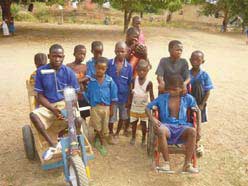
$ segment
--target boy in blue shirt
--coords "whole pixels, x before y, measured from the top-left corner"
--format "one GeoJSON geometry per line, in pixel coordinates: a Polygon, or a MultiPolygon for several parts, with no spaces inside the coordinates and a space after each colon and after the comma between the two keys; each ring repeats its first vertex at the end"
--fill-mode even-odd
{"type": "Polygon", "coordinates": [[[102,57],[103,49],[103,43],[100,41],[93,41],[91,45],[91,51],[93,55],[93,59],[92,57],[89,61],[87,61],[86,65],[87,67],[86,76],[89,78],[94,76],[96,71],[95,67],[96,59],[100,57],[102,57]]]}
{"type": "MultiPolygon", "coordinates": [[[[46,130],[53,124],[56,119],[59,120],[64,119],[60,111],[65,108],[65,105],[63,92],[57,91],[63,89],[69,86],[73,87],[77,93],[80,89],[76,77],[73,71],[68,67],[62,64],[64,59],[64,50],[61,45],[55,44],[50,47],[48,57],[50,63],[39,68],[38,68],[35,81],[35,87],[34,89],[37,93],[37,100],[42,107],[36,109],[30,113],[30,118],[36,128],[47,141],[51,147],[55,147],[55,145],[51,138],[48,134],[46,130]],[[47,70],[52,69],[56,71],[56,80],[53,74],[43,74],[41,70],[47,70]]],[[[79,111],[76,111],[76,125],[80,127],[82,120],[81,120],[79,111]]]]}
{"type": "MultiPolygon", "coordinates": [[[[188,94],[184,94],[185,88],[183,78],[179,75],[173,75],[167,78],[167,82],[165,85],[165,89],[168,93],[161,94],[146,107],[146,112],[150,120],[153,124],[155,131],[158,136],[158,140],[159,146],[165,162],[160,168],[165,171],[170,171],[169,158],[168,148],[168,144],[175,144],[184,143],[186,149],[185,158],[185,162],[183,167],[183,171],[193,173],[198,173],[198,170],[192,166],[191,161],[195,148],[196,142],[200,137],[200,129],[198,126],[197,131],[193,128],[192,129],[192,124],[187,122],[187,108],[197,107],[195,100],[192,96],[188,94]],[[158,107],[160,116],[160,121],[153,117],[151,111],[154,106],[158,107]]],[[[197,116],[199,122],[200,114],[198,108],[197,116]]]]}
{"type": "Polygon", "coordinates": [[[108,66],[107,74],[112,77],[118,88],[118,102],[114,105],[113,110],[113,115],[110,119],[109,124],[109,142],[110,144],[114,144],[116,143],[113,138],[113,125],[117,120],[117,110],[119,110],[119,120],[117,129],[116,134],[116,136],[118,136],[124,122],[125,126],[125,131],[123,132],[127,132],[128,118],[127,108],[128,104],[127,104],[130,91],[130,87],[132,78],[132,73],[133,73],[131,65],[128,62],[125,58],[127,53],[127,47],[125,42],[120,41],[116,43],[115,48],[115,52],[116,56],[115,58],[110,60],[108,66]]]}
{"type": "Polygon", "coordinates": [[[190,81],[192,88],[192,93],[191,93],[196,100],[198,106],[201,111],[201,114],[202,122],[207,122],[207,118],[206,109],[207,101],[211,92],[209,91],[213,89],[213,85],[210,77],[207,72],[203,71],[200,67],[205,61],[204,58],[204,54],[202,51],[198,51],[198,50],[192,53],[190,60],[192,67],[192,68],[190,71],[190,81]]]}
{"type": "Polygon", "coordinates": [[[108,128],[109,117],[113,115],[112,106],[113,108],[114,103],[118,101],[117,93],[117,89],[116,85],[111,77],[106,74],[105,73],[107,69],[108,60],[104,57],[100,57],[96,59],[96,64],[95,66],[96,72],[94,76],[90,78],[90,80],[88,84],[87,91],[85,95],[88,99],[91,107],[91,114],[89,123],[94,129],[96,133],[95,143],[95,147],[99,150],[102,155],[106,155],[107,153],[106,149],[104,147],[105,143],[104,136],[106,135],[108,128]]]}
{"type": "MultiPolygon", "coordinates": [[[[207,122],[207,110],[206,112],[207,101],[210,95],[210,90],[214,89],[213,88],[213,85],[210,77],[207,72],[204,71],[199,67],[205,62],[204,57],[204,53],[201,51],[197,50],[192,53],[190,60],[192,67],[190,71],[190,82],[192,89],[191,93],[193,97],[195,97],[198,106],[201,111],[201,115],[202,123],[207,122]]],[[[198,156],[202,156],[204,152],[204,148],[203,145],[198,145],[197,150],[197,154],[198,156]]]]}

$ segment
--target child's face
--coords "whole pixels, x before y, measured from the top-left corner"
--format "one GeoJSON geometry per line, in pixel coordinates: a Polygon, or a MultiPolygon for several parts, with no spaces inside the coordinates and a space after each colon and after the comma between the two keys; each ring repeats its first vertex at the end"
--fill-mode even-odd
{"type": "Polygon", "coordinates": [[[40,67],[47,64],[45,63],[47,62],[39,62],[41,63],[36,63],[35,65],[37,69],[40,67]]]}
{"type": "Polygon", "coordinates": [[[84,61],[86,54],[86,49],[84,48],[80,48],[82,49],[77,49],[79,50],[75,51],[74,55],[75,57],[75,61],[80,62],[84,61]]]}
{"type": "Polygon", "coordinates": [[[141,23],[141,19],[136,19],[132,22],[132,26],[136,28],[140,29],[141,23]]]}
{"type": "Polygon", "coordinates": [[[92,52],[95,59],[96,59],[102,56],[103,51],[103,47],[102,46],[98,46],[98,47],[93,48],[91,52],[92,52]]]}
{"type": "Polygon", "coordinates": [[[124,61],[125,58],[127,54],[127,49],[125,47],[121,46],[116,46],[115,51],[116,56],[116,60],[120,61],[124,61]]]}
{"type": "Polygon", "coordinates": [[[105,75],[107,68],[107,64],[103,63],[98,63],[95,65],[96,73],[96,77],[103,77],[105,75]]]}
{"type": "Polygon", "coordinates": [[[134,35],[127,35],[126,38],[126,42],[128,46],[135,44],[134,45],[138,44],[138,36],[134,35]]]}
{"type": "Polygon", "coordinates": [[[170,57],[175,60],[179,59],[181,56],[183,50],[183,46],[181,45],[175,45],[169,50],[170,54],[170,57]]]}
{"type": "Polygon", "coordinates": [[[180,96],[183,91],[183,88],[181,87],[169,87],[168,91],[171,96],[180,96]]]}
{"type": "Polygon", "coordinates": [[[195,53],[194,55],[193,53],[190,59],[191,64],[194,69],[199,69],[201,64],[205,62],[204,61],[202,54],[198,53],[195,53]]]}
{"type": "Polygon", "coordinates": [[[137,73],[140,79],[141,77],[142,79],[146,77],[149,70],[147,65],[146,67],[138,67],[137,69],[137,73]]]}
{"type": "Polygon", "coordinates": [[[55,49],[48,54],[48,58],[50,61],[50,63],[53,69],[54,68],[55,70],[60,69],[58,68],[62,65],[64,58],[64,53],[63,49],[55,49]]]}

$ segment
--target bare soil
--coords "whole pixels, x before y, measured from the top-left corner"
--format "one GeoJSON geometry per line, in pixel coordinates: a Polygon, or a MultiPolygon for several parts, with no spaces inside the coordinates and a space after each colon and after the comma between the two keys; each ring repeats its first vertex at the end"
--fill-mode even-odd
{"type": "MultiPolygon", "coordinates": [[[[203,142],[206,152],[203,158],[199,159],[200,175],[186,175],[178,174],[170,175],[154,173],[150,168],[150,163],[145,150],[140,147],[139,138],[135,146],[129,146],[129,138],[122,136],[119,144],[115,146],[108,146],[109,153],[107,157],[102,157],[95,150],[95,159],[89,163],[92,175],[91,186],[133,186],[144,185],[199,186],[248,186],[248,113],[247,109],[248,101],[247,77],[248,65],[246,60],[248,53],[244,38],[240,37],[228,37],[224,35],[211,34],[193,30],[189,30],[161,28],[144,28],[149,53],[149,57],[153,67],[149,74],[149,78],[154,82],[156,91],[156,82],[155,71],[161,57],[168,56],[167,44],[169,40],[178,39],[182,41],[184,46],[183,57],[188,59],[192,51],[197,49],[204,50],[206,61],[203,67],[211,76],[215,86],[211,94],[208,106],[209,122],[203,127],[203,142]]],[[[104,56],[114,57],[114,45],[116,41],[124,39],[122,28],[117,26],[113,27],[90,25],[72,25],[38,24],[18,23],[17,28],[17,36],[6,38],[0,37],[0,93],[0,138],[0,186],[24,186],[65,185],[62,169],[58,169],[50,171],[43,171],[40,166],[39,161],[28,161],[24,152],[21,131],[22,126],[29,123],[29,109],[25,81],[34,70],[33,57],[36,52],[47,52],[50,45],[57,42],[64,46],[66,57],[64,63],[70,63],[73,59],[73,47],[80,43],[85,44],[87,48],[87,59],[91,58],[90,43],[94,40],[102,40],[104,44],[104,56]]],[[[179,171],[183,163],[183,156],[171,156],[172,167],[179,171]]]]}

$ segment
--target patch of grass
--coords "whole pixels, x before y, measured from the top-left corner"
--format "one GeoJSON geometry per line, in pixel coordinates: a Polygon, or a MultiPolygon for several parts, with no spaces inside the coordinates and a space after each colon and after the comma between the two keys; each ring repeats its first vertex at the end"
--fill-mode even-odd
{"type": "Polygon", "coordinates": [[[34,16],[32,13],[25,11],[19,11],[15,17],[15,20],[18,21],[32,22],[36,22],[38,21],[34,16]]]}

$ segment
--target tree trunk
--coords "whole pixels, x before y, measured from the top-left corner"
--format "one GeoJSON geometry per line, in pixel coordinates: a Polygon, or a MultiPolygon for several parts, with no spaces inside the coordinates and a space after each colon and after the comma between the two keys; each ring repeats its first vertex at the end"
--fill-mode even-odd
{"type": "Polygon", "coordinates": [[[224,14],[224,16],[222,26],[222,32],[227,32],[227,28],[229,17],[229,11],[225,11],[224,14]]]}
{"type": "Polygon", "coordinates": [[[167,23],[171,22],[172,18],[172,12],[169,11],[167,16],[166,19],[166,23],[167,23]]]}
{"type": "Polygon", "coordinates": [[[140,17],[143,18],[143,11],[140,12],[140,17]]]}
{"type": "Polygon", "coordinates": [[[11,5],[11,0],[2,0],[1,2],[0,0],[0,4],[2,9],[2,17],[3,21],[5,19],[9,20],[7,22],[8,24],[11,17],[11,13],[10,9],[11,5]]]}
{"type": "Polygon", "coordinates": [[[124,12],[124,29],[123,31],[125,34],[128,28],[129,24],[130,23],[133,12],[134,11],[125,9],[124,12]]]}

